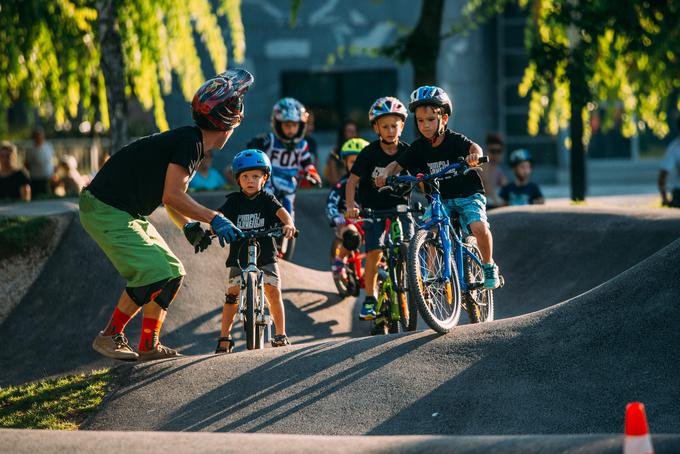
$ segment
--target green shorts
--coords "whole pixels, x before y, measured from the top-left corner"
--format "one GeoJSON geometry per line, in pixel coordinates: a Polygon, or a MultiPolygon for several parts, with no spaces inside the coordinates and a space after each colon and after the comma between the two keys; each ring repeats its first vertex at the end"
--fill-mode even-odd
{"type": "Polygon", "coordinates": [[[171,250],[152,224],[144,218],[136,218],[99,200],[87,190],[82,190],[79,202],[81,223],[84,228],[104,252],[121,276],[126,279],[128,287],[138,287],[148,285],[162,280],[176,278],[186,274],[183,265],[171,250]]]}

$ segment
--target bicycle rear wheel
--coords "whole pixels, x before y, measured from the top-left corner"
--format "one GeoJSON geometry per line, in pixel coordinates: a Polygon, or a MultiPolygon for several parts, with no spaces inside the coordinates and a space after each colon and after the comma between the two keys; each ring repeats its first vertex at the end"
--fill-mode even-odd
{"type": "MultiPolygon", "coordinates": [[[[474,260],[465,253],[464,258],[465,282],[469,284],[472,283],[476,287],[470,291],[464,292],[463,296],[470,319],[472,323],[477,323],[493,321],[494,317],[494,305],[493,290],[483,288],[484,274],[482,267],[474,260]],[[480,283],[483,286],[479,287],[480,283]]],[[[474,237],[468,237],[464,246],[481,261],[481,253],[477,247],[474,237]]]]}
{"type": "Polygon", "coordinates": [[[246,310],[244,324],[246,339],[246,346],[249,351],[255,348],[256,340],[256,334],[255,329],[256,327],[255,312],[257,293],[257,277],[256,273],[252,272],[247,274],[246,289],[246,310]]]}
{"type": "Polygon", "coordinates": [[[337,238],[333,240],[329,256],[332,275],[335,286],[338,292],[339,296],[344,297],[351,293],[350,282],[346,279],[332,271],[335,263],[335,259],[340,252],[340,248],[341,240],[337,239],[337,238]]]}
{"type": "Polygon", "coordinates": [[[443,278],[445,257],[438,237],[434,232],[427,230],[419,230],[411,240],[408,259],[409,280],[411,291],[423,319],[435,331],[441,333],[448,333],[459,321],[461,309],[461,297],[457,271],[454,263],[451,263],[451,282],[446,282],[443,278]]]}
{"type": "Polygon", "coordinates": [[[399,307],[400,319],[399,323],[402,331],[415,331],[417,326],[417,307],[409,287],[409,281],[407,277],[408,263],[408,246],[402,242],[399,248],[399,254],[397,258],[396,269],[396,297],[399,307]]]}

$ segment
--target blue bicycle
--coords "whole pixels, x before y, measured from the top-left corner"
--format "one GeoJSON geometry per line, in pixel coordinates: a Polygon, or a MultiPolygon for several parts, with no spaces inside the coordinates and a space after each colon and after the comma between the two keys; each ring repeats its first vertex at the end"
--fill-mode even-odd
{"type": "MultiPolygon", "coordinates": [[[[399,190],[406,185],[409,192],[421,182],[430,188],[431,203],[427,213],[419,224],[416,233],[410,243],[408,257],[408,276],[412,295],[425,322],[434,330],[440,333],[447,333],[458,323],[462,306],[466,309],[473,323],[493,320],[493,290],[485,289],[481,256],[473,236],[466,236],[457,218],[451,219],[441,201],[437,181],[462,175],[474,170],[462,159],[433,174],[412,176],[392,176],[387,178],[387,185],[394,190],[399,190]]],[[[482,156],[480,163],[487,162],[488,158],[482,156]]]]}

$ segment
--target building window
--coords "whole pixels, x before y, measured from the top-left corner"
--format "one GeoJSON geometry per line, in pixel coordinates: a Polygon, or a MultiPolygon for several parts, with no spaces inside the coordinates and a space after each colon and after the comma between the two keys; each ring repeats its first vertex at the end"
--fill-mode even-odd
{"type": "Polygon", "coordinates": [[[317,130],[337,130],[345,120],[352,120],[358,123],[362,129],[368,128],[368,111],[371,105],[380,96],[395,96],[397,88],[397,71],[393,69],[326,72],[316,71],[286,71],[281,73],[281,95],[296,98],[315,114],[315,126],[317,130]]]}

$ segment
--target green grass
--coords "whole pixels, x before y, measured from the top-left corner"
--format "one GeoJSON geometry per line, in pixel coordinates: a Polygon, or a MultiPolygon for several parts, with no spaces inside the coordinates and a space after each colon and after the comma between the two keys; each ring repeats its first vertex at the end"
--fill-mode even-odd
{"type": "Polygon", "coordinates": [[[53,224],[55,221],[45,217],[16,217],[14,218],[0,218],[0,259],[4,259],[15,255],[19,255],[35,247],[41,247],[46,245],[53,231],[53,224]]]}
{"type": "Polygon", "coordinates": [[[76,430],[89,414],[101,404],[107,389],[113,378],[112,369],[100,369],[87,374],[69,375],[55,379],[5,388],[0,388],[0,427],[6,428],[69,430],[76,430]]]}

